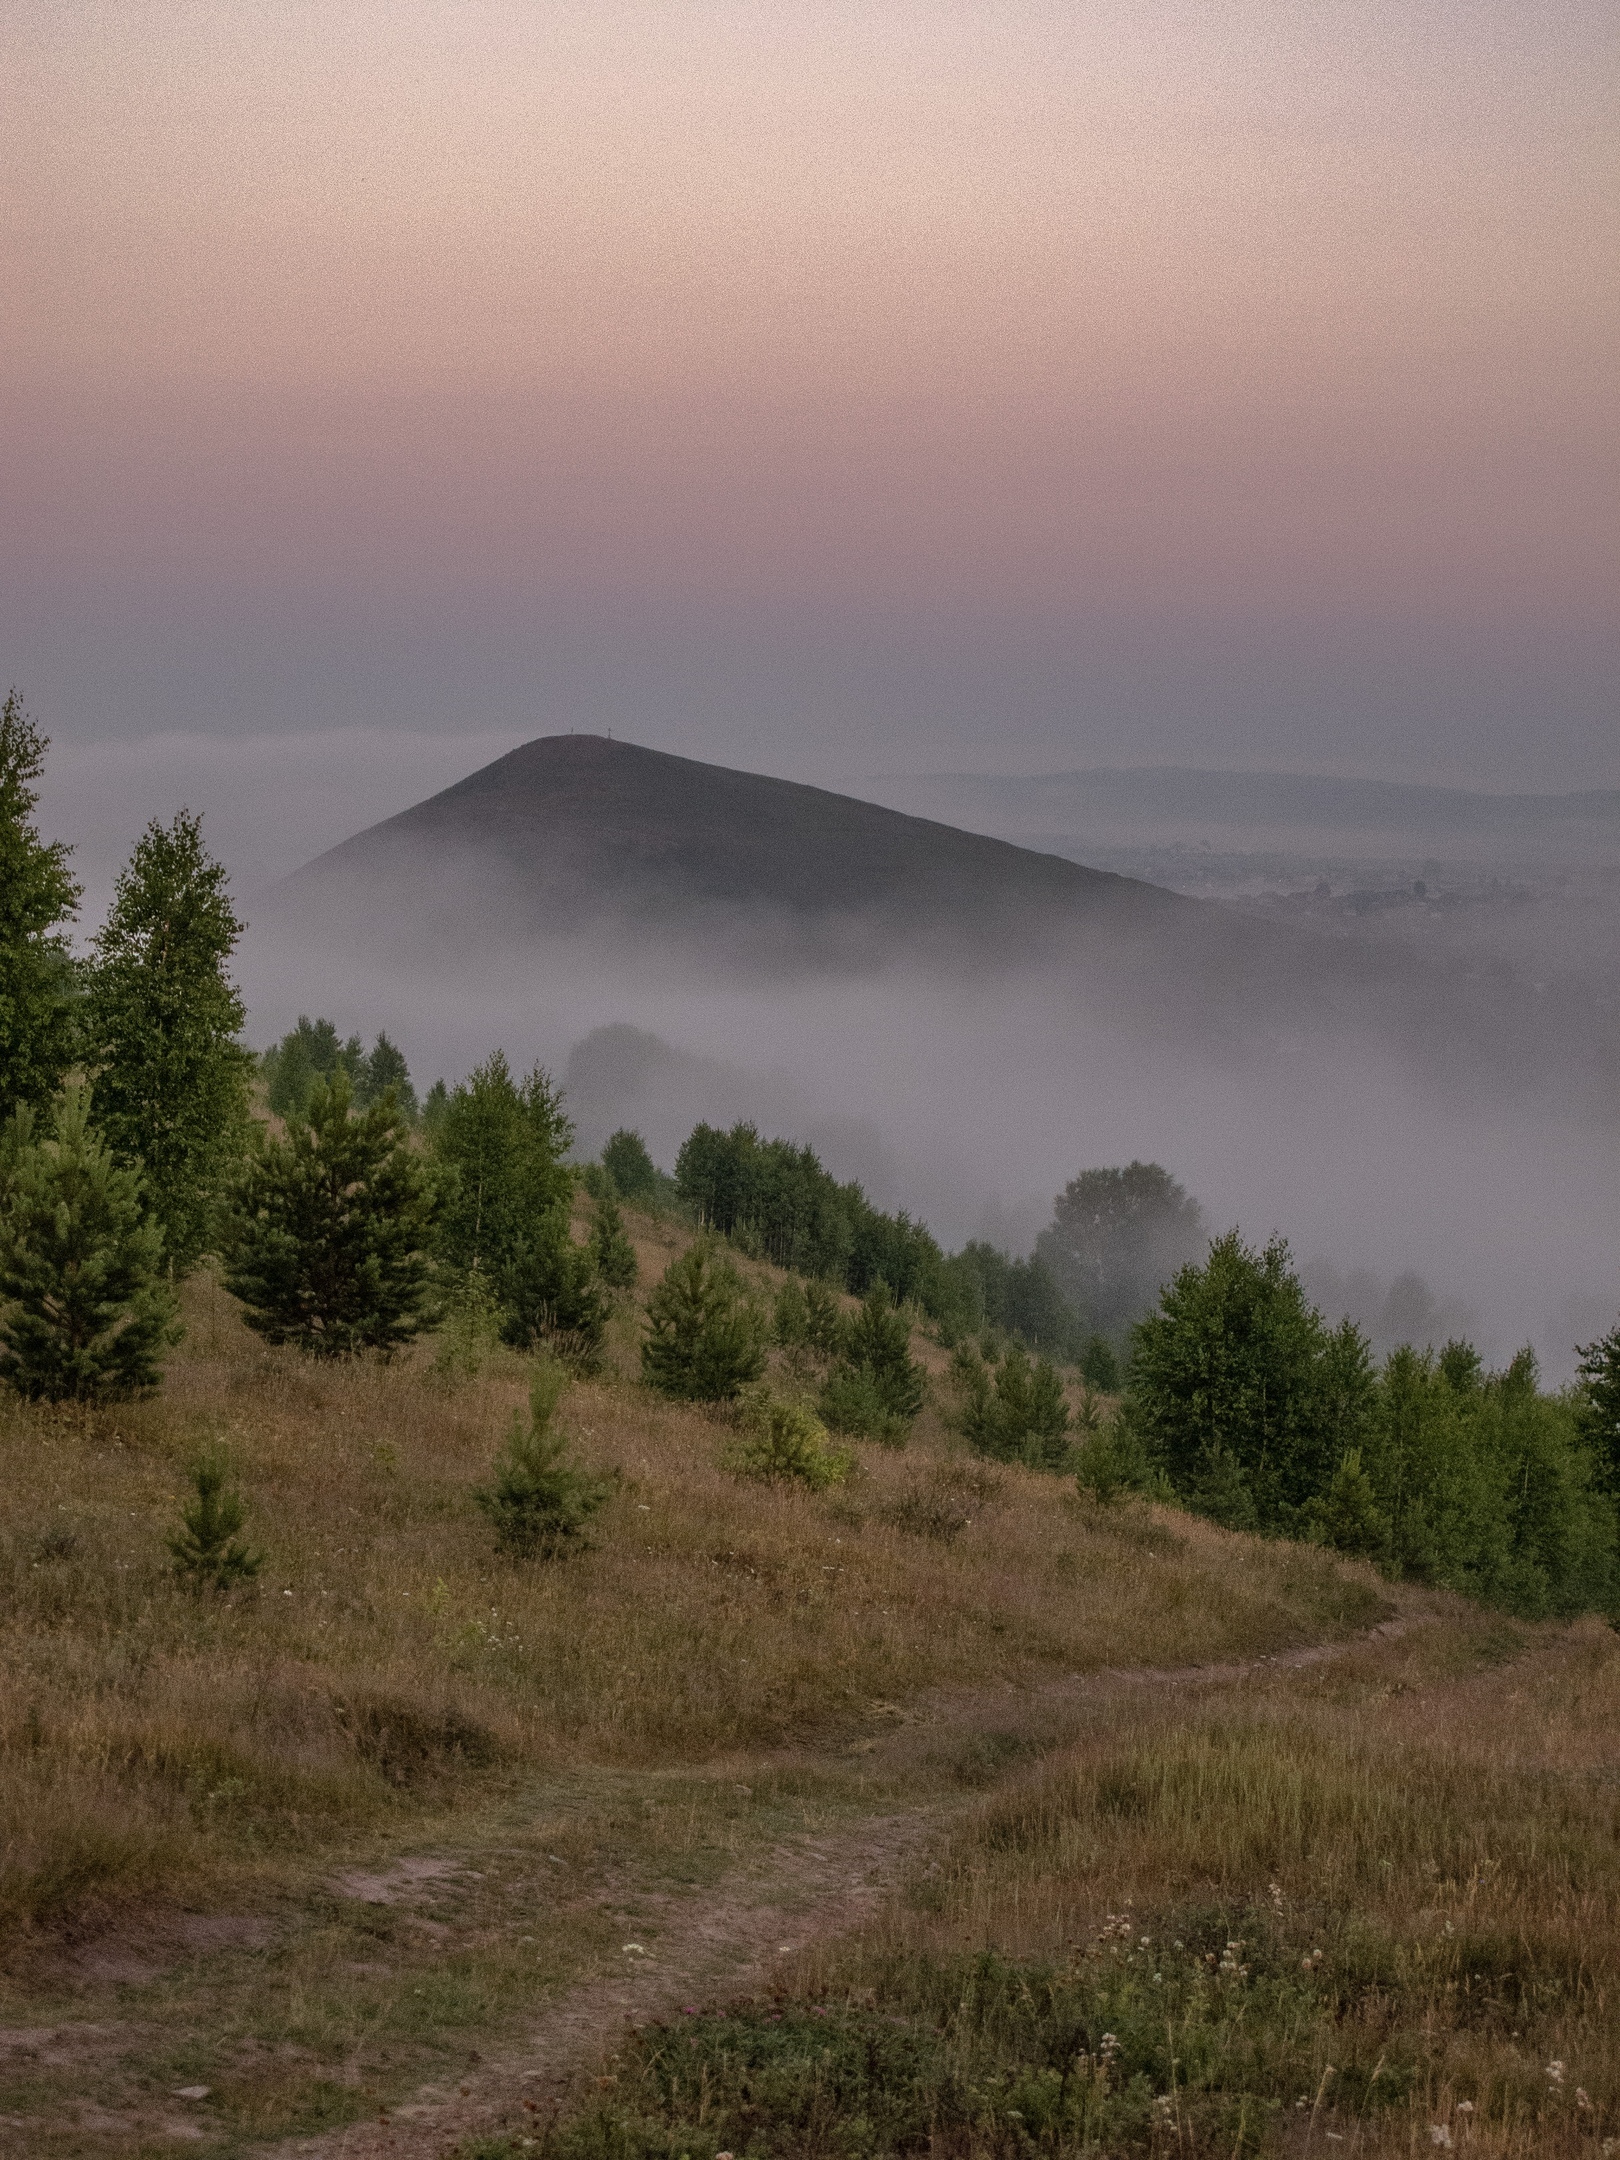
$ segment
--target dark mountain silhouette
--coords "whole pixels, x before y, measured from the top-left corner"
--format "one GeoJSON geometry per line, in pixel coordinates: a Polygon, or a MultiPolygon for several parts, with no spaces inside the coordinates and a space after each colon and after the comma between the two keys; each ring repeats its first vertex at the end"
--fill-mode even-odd
{"type": "Polygon", "coordinates": [[[874,937],[978,948],[1019,937],[1041,940],[1082,924],[1145,932],[1198,912],[1193,905],[1153,886],[814,787],[722,767],[582,733],[534,740],[416,806],[347,840],[295,874],[282,889],[298,903],[340,891],[371,914],[441,936],[458,924],[507,935],[622,928],[677,944],[696,934],[754,948],[786,945],[831,956],[874,937]]]}
{"type": "Polygon", "coordinates": [[[586,966],[594,982],[719,980],[724,986],[924,969],[973,985],[1026,973],[1040,993],[1107,1027],[1124,1026],[1145,1056],[1265,1062],[1284,1087],[1306,1043],[1385,1041],[1456,1100],[1533,1088],[1615,1110],[1615,1014],[1598,1010],[1578,991],[1433,963],[1398,945],[1324,938],[1061,858],[810,786],[719,767],[596,736],[567,734],[533,741],[407,811],[354,836],[285,880],[256,913],[314,942],[426,972],[492,976],[517,991],[531,965],[586,966]]]}

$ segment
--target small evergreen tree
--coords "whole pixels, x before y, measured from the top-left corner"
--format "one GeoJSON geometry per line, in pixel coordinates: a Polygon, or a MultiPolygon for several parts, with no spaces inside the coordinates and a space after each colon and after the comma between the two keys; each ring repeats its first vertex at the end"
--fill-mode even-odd
{"type": "Polygon", "coordinates": [[[500,1549],[516,1557],[555,1557],[583,1546],[585,1526],[610,1495],[612,1481],[587,1474],[569,1461],[569,1441],[551,1427],[568,1379],[562,1367],[544,1361],[531,1382],[529,1419],[516,1412],[491,1485],[476,1491],[474,1498],[491,1523],[500,1549]]]}
{"type": "Polygon", "coordinates": [[[837,1336],[839,1360],[823,1386],[819,1400],[822,1415],[834,1429],[896,1446],[903,1446],[924,1398],[924,1371],[910,1356],[910,1322],[897,1305],[882,1281],[872,1285],[858,1313],[846,1323],[840,1315],[837,1336]]]}
{"type": "Polygon", "coordinates": [[[41,1110],[57,1091],[74,1057],[75,972],[65,932],[76,911],[81,890],[68,869],[69,848],[41,840],[33,815],[47,741],[27,718],[15,689],[0,703],[0,1119],[24,1104],[41,1110]]]}
{"type": "Polygon", "coordinates": [[[1121,1385],[1121,1373],[1119,1360],[1112,1344],[1103,1335],[1094,1335],[1087,1341],[1080,1360],[1080,1371],[1088,1387],[1106,1394],[1118,1393],[1121,1385]]]}
{"type": "Polygon", "coordinates": [[[531,1231],[509,1245],[498,1280],[503,1340],[518,1349],[531,1349],[542,1343],[586,1369],[597,1361],[605,1331],[606,1309],[593,1246],[573,1241],[566,1207],[556,1207],[536,1221],[531,1231]]]}
{"type": "Polygon", "coordinates": [[[96,1401],[138,1395],[157,1386],[162,1352],[179,1338],[173,1294],[163,1278],[162,1232],[144,1208],[138,1174],[115,1163],[89,1123],[89,1090],[81,1087],[67,1090],[56,1105],[49,1138],[35,1139],[35,1113],[27,1106],[12,1114],[0,1143],[0,1375],[28,1399],[96,1401]]]}
{"type": "Polygon", "coordinates": [[[453,1282],[444,1297],[434,1369],[442,1379],[471,1379],[481,1371],[492,1348],[500,1341],[502,1311],[485,1276],[475,1267],[453,1282]]]}
{"type": "Polygon", "coordinates": [[[1151,1471],[1144,1451],[1125,1420],[1116,1416],[1088,1430],[1074,1452],[1077,1489],[1083,1497],[1107,1508],[1130,1494],[1142,1492],[1150,1483],[1151,1471]]]}
{"type": "Polygon", "coordinates": [[[197,1463],[193,1473],[195,1499],[181,1509],[182,1531],[167,1541],[177,1574],[199,1594],[209,1590],[224,1592],[252,1579],[262,1566],[262,1555],[249,1549],[239,1537],[245,1523],[245,1511],[239,1497],[229,1486],[226,1465],[218,1456],[210,1456],[197,1463]]]}
{"type": "Polygon", "coordinates": [[[594,1220],[589,1250],[597,1277],[609,1290],[622,1291],[634,1288],[639,1272],[634,1247],[625,1231],[619,1207],[610,1190],[601,1195],[594,1204],[594,1220]]]}
{"type": "Polygon", "coordinates": [[[212,1242],[218,1201],[243,1152],[248,1126],[247,1089],[253,1060],[236,1040],[246,1015],[227,970],[242,927],[231,904],[225,871],[203,846],[199,819],[183,810],[169,827],[149,824],[120,877],[108,918],[96,939],[87,976],[84,1027],[85,1058],[94,1075],[96,1118],[118,1161],[143,1170],[149,1202],[163,1230],[167,1262],[176,1276],[188,1273],[212,1242]]]}
{"type": "Polygon", "coordinates": [[[354,1117],[346,1072],[339,1071],[331,1083],[316,1083],[305,1118],[291,1121],[286,1139],[261,1142],[234,1197],[226,1238],[226,1287],[243,1302],[246,1323],[272,1343],[291,1343],[309,1354],[331,1357],[372,1349],[387,1355],[426,1325],[432,1207],[420,1162],[404,1142],[398,1112],[389,1099],[354,1117]]]}
{"type": "Polygon", "coordinates": [[[722,1465],[736,1476],[771,1483],[801,1483],[817,1492],[844,1481],[853,1465],[851,1452],[831,1447],[827,1429],[804,1402],[780,1398],[765,1387],[746,1390],[736,1438],[722,1452],[722,1465]]]}
{"type": "Polygon", "coordinates": [[[1307,1503],[1305,1520],[1322,1542],[1355,1557],[1379,1561],[1388,1555],[1391,1527],[1379,1506],[1373,1482],[1363,1466],[1360,1449],[1351,1449],[1344,1455],[1325,1494],[1307,1503]]]}
{"type": "Polygon", "coordinates": [[[648,1384],[671,1397],[697,1401],[728,1401],[763,1374],[765,1360],[764,1319],[745,1298],[738,1273],[708,1239],[698,1239],[668,1267],[648,1300],[648,1331],[641,1350],[643,1376],[648,1384]]]}
{"type": "Polygon", "coordinates": [[[602,1149],[600,1162],[621,1198],[634,1204],[648,1203],[656,1199],[662,1178],[641,1135],[633,1130],[622,1128],[612,1135],[602,1149]]]}
{"type": "Polygon", "coordinates": [[[1032,1364],[1021,1343],[1014,1342],[997,1361],[987,1360],[973,1345],[961,1345],[953,1356],[951,1378],[958,1400],[956,1427],[977,1451],[1001,1460],[1021,1462],[1033,1469],[1062,1469],[1068,1464],[1070,1413],[1057,1370],[1044,1358],[1032,1364]]]}

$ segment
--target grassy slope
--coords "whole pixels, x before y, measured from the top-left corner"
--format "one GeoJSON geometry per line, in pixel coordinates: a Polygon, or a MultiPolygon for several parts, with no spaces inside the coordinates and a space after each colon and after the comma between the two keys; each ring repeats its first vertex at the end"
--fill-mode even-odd
{"type": "MultiPolygon", "coordinates": [[[[0,1416],[6,1482],[0,1908],[7,1926],[11,2048],[0,2118],[29,2153],[238,2150],[258,2136],[340,2122],[473,2055],[607,1955],[649,1884],[693,1892],[797,1830],[931,1797],[1019,1761],[1020,1694],[1005,1695],[996,1750],[940,1749],[882,1773],[861,1753],[896,1701],[1128,1665],[1169,1667],[1270,1652],[1362,1628],[1386,1607],[1370,1577],[1299,1549],[1260,1546],[1187,1521],[1091,1516],[1054,1481],[1007,1470],[976,1491],[932,1417],[904,1455],[869,1449],[854,1485],[824,1498],[737,1485],[715,1466],[722,1430],[612,1374],[572,1391],[563,1412],[586,1457],[623,1473],[592,1554],[563,1567],[514,1567],[496,1559],[470,1497],[525,1386],[521,1360],[500,1358],[476,1381],[447,1387],[418,1359],[325,1371],[264,1350],[206,1283],[190,1292],[190,1335],[159,1401],[86,1417],[7,1408],[0,1416]],[[267,1564],[255,1595],[199,1606],[169,1580],[163,1548],[191,1453],[214,1437],[230,1446],[267,1564]],[[461,1870],[385,1904],[354,1883],[416,1853],[461,1870]],[[900,1528],[942,1493],[974,1516],[950,1544],[900,1528]],[[201,2145],[175,2089],[212,2086],[201,2145]]],[[[1602,1802],[1578,1716],[1545,1766],[1542,1729],[1497,1674],[1473,1743],[1526,1758],[1504,1779],[1417,1771],[1466,1739],[1391,1723],[1399,1660],[1429,1655],[1473,1671],[1491,1627],[1463,1616],[1429,1631],[1434,1650],[1383,1646],[1339,1679],[1295,1673],[1243,1713],[1245,1738],[1216,1738],[1163,1691],[1096,1714],[1076,1745],[966,1828],[942,1878],[848,1956],[852,1987],[879,1956],[901,1996],[966,1941],[1053,1956],[1107,1899],[1256,1895],[1279,1868],[1287,1895],[1338,1911],[1369,1903],[1354,1873],[1309,1887],[1322,1853],[1389,1845],[1388,1912],[1405,1911],[1424,1843],[1411,1813],[1347,1814],[1298,1797],[1339,1782],[1386,1797],[1412,1779],[1457,1849],[1512,1821],[1516,1894],[1521,1933],[1551,1896],[1566,1932],[1613,1919],[1588,1867],[1602,1802]],[[1159,1825],[1159,1756],[1204,1800],[1159,1825]],[[1240,1836],[1271,1762],[1290,1769],[1282,1800],[1240,1836]],[[1109,1814],[1095,1780],[1106,1773],[1151,1797],[1109,1814]],[[1293,1808],[1319,1825],[1295,1851],[1275,1828],[1293,1808]],[[1034,1810],[1011,1837],[994,1807],[1034,1810]]],[[[668,1258],[670,1232],[641,1224],[644,1281],[668,1258]]],[[[634,1328],[624,1316],[615,1358],[633,1371],[634,1328]]],[[[1611,1688],[1603,1644],[1579,1652],[1611,1688]]],[[[1055,1737],[1030,1709],[1027,1745],[1055,1737]]]]}

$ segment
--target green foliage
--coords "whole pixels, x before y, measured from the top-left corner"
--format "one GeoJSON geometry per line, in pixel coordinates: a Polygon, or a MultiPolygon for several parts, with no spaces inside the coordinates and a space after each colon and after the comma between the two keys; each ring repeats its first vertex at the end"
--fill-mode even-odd
{"type": "Polygon", "coordinates": [[[539,1065],[520,1083],[514,1079],[503,1052],[497,1052],[449,1094],[429,1125],[442,1198],[437,1250],[446,1268],[460,1274],[477,1267],[486,1275],[502,1308],[502,1335],[517,1348],[545,1340],[588,1362],[599,1349],[606,1317],[590,1249],[575,1244],[568,1229],[574,1178],[564,1159],[574,1134],[559,1092],[539,1065]]]}
{"type": "Polygon", "coordinates": [[[18,1108],[0,1135],[0,1375],[28,1399],[96,1401],[138,1395],[157,1386],[162,1351],[179,1339],[173,1294],[163,1278],[162,1232],[146,1211],[137,1173],[116,1163],[89,1123],[89,1091],[83,1087],[68,1089],[56,1104],[50,1137],[36,1140],[33,1108],[18,1108]]]}
{"type": "Polygon", "coordinates": [[[1405,1577],[1433,1582],[1534,1618],[1620,1604],[1615,1502],[1604,1490],[1604,1459],[1593,1445],[1586,1394],[1550,1397],[1539,1391],[1534,1357],[1526,1350],[1501,1374],[1487,1374],[1471,1345],[1452,1341],[1438,1356],[1401,1346],[1373,1373],[1361,1338],[1348,1323],[1331,1331],[1307,1301],[1280,1243],[1254,1254],[1234,1236],[1215,1241],[1205,1267],[1185,1267],[1165,1292],[1160,1312],[1138,1326],[1126,1408],[1131,1425],[1184,1501],[1227,1527],[1312,1536],[1405,1577]]]}
{"type": "Polygon", "coordinates": [[[1081,1374],[1088,1387],[1107,1394],[1118,1393],[1122,1383],[1122,1373],[1119,1359],[1112,1344],[1103,1335],[1093,1335],[1085,1345],[1079,1362],[1081,1374]]]}
{"type": "Polygon", "coordinates": [[[408,1124],[414,1124],[420,1115],[405,1056],[384,1032],[380,1032],[369,1055],[357,1034],[341,1040],[332,1021],[300,1015],[295,1027],[259,1059],[266,1080],[268,1105],[272,1112],[284,1118],[304,1116],[313,1087],[319,1082],[331,1083],[341,1071],[348,1079],[353,1107],[365,1111],[392,1090],[399,1115],[408,1124]]]}
{"type": "Polygon", "coordinates": [[[654,1389],[680,1400],[727,1401],[761,1377],[765,1363],[764,1318],[745,1297],[739,1275],[709,1239],[698,1239],[670,1264],[648,1300],[648,1329],[641,1351],[643,1377],[654,1389]]]}
{"type": "Polygon", "coordinates": [[[944,1255],[929,1231],[902,1212],[891,1217],[873,1208],[858,1183],[838,1184],[811,1150],[780,1139],[762,1142],[754,1125],[740,1122],[727,1133],[701,1123],[683,1144],[676,1162],[676,1192],[704,1226],[737,1239],[777,1265],[836,1284],[861,1298],[881,1279],[901,1300],[915,1302],[932,1315],[954,1306],[958,1293],[946,1277],[944,1255]]]}
{"type": "Polygon", "coordinates": [[[553,1362],[541,1362],[531,1384],[528,1420],[516,1412],[491,1484],[475,1493],[476,1502],[492,1524],[499,1548],[516,1557],[554,1557],[583,1548],[585,1527],[612,1492],[612,1480],[585,1473],[569,1460],[569,1440],[553,1430],[553,1421],[567,1382],[567,1373],[553,1362]]]}
{"type": "Polygon", "coordinates": [[[1077,1356],[1086,1336],[1079,1316],[1065,1299],[1047,1264],[1040,1258],[1015,1259],[984,1241],[972,1241],[945,1263],[945,1279],[957,1294],[957,1310],[947,1315],[952,1335],[992,1329],[1019,1336],[1027,1345],[1065,1357],[1077,1356]]]}
{"type": "Polygon", "coordinates": [[[272,1343],[289,1343],[312,1355],[332,1357],[373,1349],[387,1355],[426,1325],[430,1275],[427,1250],[434,1214],[420,1160],[405,1143],[398,1110],[388,1098],[353,1116],[347,1074],[341,1068],[330,1083],[316,1082],[304,1118],[291,1121],[285,1140],[262,1140],[234,1194],[226,1238],[226,1287],[243,1302],[246,1322],[272,1343]]]}
{"type": "Polygon", "coordinates": [[[443,1298],[433,1370],[446,1380],[474,1378],[483,1369],[490,1353],[500,1339],[502,1318],[500,1305],[482,1271],[475,1267],[452,1281],[443,1298]]]}
{"type": "Polygon", "coordinates": [[[1331,1333],[1307,1299],[1280,1239],[1255,1253],[1233,1232],[1213,1242],[1203,1266],[1188,1262],[1164,1290],[1160,1310],[1136,1326],[1127,1408],[1132,1424],[1179,1492],[1189,1497],[1218,1495],[1220,1520],[1237,1524],[1251,1511],[1259,1528],[1296,1529],[1304,1503],[1325,1490],[1346,1450],[1361,1440],[1374,1389],[1365,1343],[1350,1323],[1331,1333]]]}
{"type": "Polygon", "coordinates": [[[1130,1494],[1146,1491],[1152,1482],[1152,1468],[1142,1445],[1125,1420],[1116,1417],[1087,1432],[1072,1452],[1078,1492],[1101,1506],[1112,1506],[1130,1494]]]}
{"type": "Polygon", "coordinates": [[[999,1359],[986,1359],[974,1345],[960,1345],[953,1355],[950,1378],[958,1403],[954,1425],[977,1451],[995,1459],[1021,1462],[1030,1468],[1059,1470],[1067,1467],[1071,1452],[1067,1438],[1070,1414],[1056,1369],[1044,1358],[1032,1365],[1022,1344],[1014,1342],[999,1359]]]}
{"type": "Polygon", "coordinates": [[[830,1445],[827,1428],[805,1402],[780,1398],[764,1387],[751,1388],[744,1394],[738,1433],[722,1452],[722,1464],[736,1476],[773,1483],[799,1482],[818,1492],[844,1481],[853,1465],[853,1455],[830,1445]]]}
{"type": "Polygon", "coordinates": [[[845,1321],[837,1299],[824,1283],[790,1277],[779,1289],[773,1306],[772,1337],[777,1346],[789,1352],[830,1359],[838,1357],[845,1347],[845,1321]]]}
{"type": "Polygon", "coordinates": [[[1575,1412],[1580,1433],[1593,1458],[1599,1478],[1608,1492],[1620,1499],[1620,1322],[1607,1335],[1578,1349],[1578,1382],[1575,1398],[1575,1412]]]}
{"type": "Polygon", "coordinates": [[[120,877],[108,917],[92,948],[83,1015],[84,1055],[94,1077],[96,1118],[117,1161],[143,1170],[148,1200],[163,1230],[167,1262],[176,1275],[188,1274],[213,1241],[220,1199],[242,1156],[248,1129],[248,1081],[253,1061],[236,1039],[246,1016],[227,968],[243,927],[232,905],[225,871],[203,845],[199,818],[182,810],[169,827],[150,823],[120,877]]]}
{"type": "Polygon", "coordinates": [[[263,1558],[240,1540],[246,1517],[240,1497],[229,1487],[227,1466],[217,1455],[200,1460],[193,1472],[194,1499],[181,1508],[182,1531],[168,1540],[176,1574],[200,1595],[209,1590],[222,1593],[252,1579],[259,1572],[263,1558]]]}
{"type": "MultiPolygon", "coordinates": [[[[834,1429],[902,1446],[925,1397],[924,1369],[910,1357],[910,1322],[881,1281],[870,1288],[859,1312],[839,1328],[839,1362],[827,1379],[819,1399],[823,1416],[834,1429]]],[[[806,1297],[806,1322],[809,1326],[809,1303],[806,1297]]]]}
{"type": "Polygon", "coordinates": [[[1164,1283],[1203,1248],[1204,1236],[1201,1210],[1169,1172],[1157,1164],[1134,1161],[1123,1168],[1100,1168],[1081,1172],[1054,1201],[1054,1220],[1037,1240],[1036,1257],[1045,1264],[1062,1295],[1084,1320],[1087,1330],[1116,1339],[1153,1306],[1164,1283]]]}
{"type": "Polygon", "coordinates": [[[543,1344],[582,1368],[591,1368],[598,1358],[606,1325],[606,1310],[594,1243],[581,1245],[572,1238],[567,1207],[557,1207],[536,1219],[531,1228],[511,1244],[496,1279],[502,1314],[502,1337],[510,1346],[527,1350],[543,1344]]]}
{"type": "Polygon", "coordinates": [[[43,1109],[57,1091],[74,1057],[75,972],[65,931],[75,914],[81,890],[68,869],[69,849],[62,843],[43,843],[33,816],[47,741],[27,718],[15,689],[0,703],[0,1118],[24,1104],[43,1109]]]}
{"type": "MultiPolygon", "coordinates": [[[[1128,1921],[1061,1964],[1007,1957],[992,1949],[947,1953],[895,1950],[862,1970],[877,1987],[806,2000],[780,1996],[643,2025],[620,2044],[611,2089],[547,2133],[546,2160],[715,2160],[716,2154],[789,2154],[836,2160],[941,2152],[1007,2160],[1015,2156],[1192,2152],[1237,2155],[1272,2149],[1301,2096],[1317,2094],[1325,2045],[1337,2022],[1380,2030],[1391,1987],[1386,1958],[1375,1976],[1328,1973],[1310,1934],[1277,1921],[1265,1907],[1179,1911],[1139,1936],[1128,1921]]],[[[1334,2120],[1403,2103],[1420,2083],[1423,2056],[1399,2034],[1381,2059],[1335,2041],[1334,2120]]],[[[464,2147],[467,2160],[518,2160],[521,2136],[464,2147]]]]}
{"type": "Polygon", "coordinates": [[[600,1163],[620,1197],[634,1204],[646,1205],[657,1201],[665,1182],[640,1133],[622,1127],[613,1134],[601,1150],[600,1163]]]}
{"type": "Polygon", "coordinates": [[[624,1291],[633,1288],[638,1278],[638,1264],[633,1245],[625,1231],[619,1206],[609,1190],[597,1198],[594,1205],[594,1219],[589,1249],[596,1276],[609,1290],[624,1291]]]}

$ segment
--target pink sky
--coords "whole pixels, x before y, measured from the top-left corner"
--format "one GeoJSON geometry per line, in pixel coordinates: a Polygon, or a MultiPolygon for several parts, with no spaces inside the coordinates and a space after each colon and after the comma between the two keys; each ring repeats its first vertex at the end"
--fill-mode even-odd
{"type": "Polygon", "coordinates": [[[0,365],[4,666],[54,733],[91,738],[170,727],[270,731],[352,724],[517,730],[610,723],[662,745],[764,766],[1087,763],[1097,756],[1297,764],[1517,785],[1620,784],[1614,662],[1620,32],[1608,7],[1472,5],[642,5],[44,5],[11,10],[3,136],[9,231],[0,365]]]}

